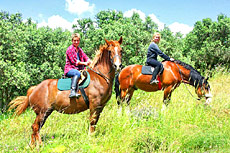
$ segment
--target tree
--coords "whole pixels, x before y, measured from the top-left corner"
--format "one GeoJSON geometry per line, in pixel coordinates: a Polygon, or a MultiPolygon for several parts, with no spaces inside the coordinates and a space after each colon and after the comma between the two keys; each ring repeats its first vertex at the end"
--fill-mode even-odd
{"type": "Polygon", "coordinates": [[[9,102],[17,95],[25,95],[27,90],[31,85],[35,85],[41,82],[42,80],[50,78],[60,78],[63,72],[63,68],[65,63],[65,51],[70,42],[70,32],[67,31],[63,32],[60,28],[53,30],[47,27],[45,28],[37,28],[36,24],[31,22],[31,19],[28,19],[26,23],[22,22],[22,16],[20,13],[14,14],[10,14],[5,12],[1,12],[0,15],[0,68],[1,75],[0,84],[0,108],[4,110],[9,102]]]}
{"type": "Polygon", "coordinates": [[[207,18],[202,20],[203,21],[198,21],[195,23],[193,31],[188,34],[185,39],[185,47],[183,51],[183,55],[191,57],[195,64],[195,67],[203,71],[207,69],[212,69],[216,67],[214,66],[221,65],[222,65],[229,68],[230,64],[230,51],[229,47],[230,43],[229,44],[230,36],[230,18],[222,14],[217,17],[217,22],[213,22],[211,19],[207,18]]]}

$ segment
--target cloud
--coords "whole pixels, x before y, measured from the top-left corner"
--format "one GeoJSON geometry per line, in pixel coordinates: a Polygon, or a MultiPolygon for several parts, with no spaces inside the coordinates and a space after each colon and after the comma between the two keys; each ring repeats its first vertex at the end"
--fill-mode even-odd
{"type": "Polygon", "coordinates": [[[192,31],[193,29],[193,27],[188,26],[188,25],[176,22],[172,23],[174,24],[171,24],[168,26],[169,28],[173,33],[180,32],[185,35],[192,31]]]}
{"type": "Polygon", "coordinates": [[[93,13],[93,12],[95,8],[95,4],[90,5],[88,1],[87,3],[85,0],[66,0],[66,10],[71,13],[74,14],[80,15],[86,12],[88,12],[93,13]]]}
{"type": "Polygon", "coordinates": [[[149,16],[152,20],[154,22],[158,25],[158,29],[161,30],[165,29],[164,28],[164,26],[165,24],[158,19],[154,14],[150,14],[149,16]]]}
{"type": "Polygon", "coordinates": [[[128,18],[132,17],[133,13],[138,13],[139,14],[141,19],[144,21],[145,21],[146,16],[142,11],[134,9],[130,9],[132,10],[129,10],[125,12],[124,11],[124,15],[123,13],[124,17],[128,17],[128,18]]]}
{"type": "MultiPolygon", "coordinates": [[[[73,31],[72,26],[72,25],[77,23],[77,19],[74,19],[73,22],[70,22],[58,15],[51,16],[48,20],[47,22],[43,19],[43,15],[39,13],[39,17],[43,20],[42,21],[41,23],[38,23],[38,27],[47,26],[54,29],[60,27],[64,30],[66,29],[72,32],[73,31]]],[[[189,32],[193,30],[193,27],[191,27],[188,25],[176,22],[173,22],[175,23],[169,25],[168,28],[175,34],[176,32],[180,32],[185,35],[189,33],[189,32]]],[[[146,16],[142,11],[134,9],[131,9],[131,10],[124,12],[124,17],[131,17],[133,14],[135,12],[139,14],[141,19],[144,21],[145,21],[146,16]]],[[[158,23],[158,29],[163,31],[165,24],[158,19],[154,14],[150,14],[149,16],[157,25],[158,23]]],[[[71,0],[75,2],[80,1],[85,2],[85,1],[81,0],[71,0]]],[[[87,7],[88,6],[90,5],[86,2],[87,3],[87,7]]],[[[65,0],[68,1],[72,1],[70,0],[65,0]]]]}
{"type": "Polygon", "coordinates": [[[72,26],[74,22],[75,24],[77,19],[75,19],[72,23],[70,22],[58,15],[54,15],[56,16],[50,16],[52,17],[48,18],[48,22],[47,23],[44,19],[41,23],[38,23],[38,27],[47,26],[48,26],[53,29],[60,27],[61,28],[64,30],[66,29],[70,31],[73,31],[72,26]]]}
{"type": "MultiPolygon", "coordinates": [[[[180,32],[185,35],[189,33],[191,30],[192,32],[193,27],[191,27],[188,25],[176,22],[173,22],[175,23],[169,25],[168,28],[175,34],[176,32],[180,32]]],[[[141,19],[144,21],[145,21],[146,15],[142,11],[134,9],[130,9],[132,10],[129,10],[125,12],[124,13],[124,17],[130,17],[132,16],[134,12],[139,14],[141,19]]],[[[148,15],[152,20],[154,22],[158,25],[158,30],[163,30],[166,25],[166,24],[160,21],[156,16],[157,15],[151,14],[149,15],[148,15]]]]}
{"type": "MultiPolygon", "coordinates": [[[[141,19],[143,20],[141,21],[145,21],[146,16],[145,13],[142,12],[142,11],[134,9],[130,9],[132,10],[129,10],[125,12],[124,13],[124,17],[132,17],[133,13],[138,13],[139,14],[141,19]]],[[[161,30],[164,28],[164,23],[160,22],[159,18],[158,20],[157,18],[154,14],[150,14],[149,16],[153,21],[154,22],[157,24],[158,24],[158,29],[161,30]]]]}

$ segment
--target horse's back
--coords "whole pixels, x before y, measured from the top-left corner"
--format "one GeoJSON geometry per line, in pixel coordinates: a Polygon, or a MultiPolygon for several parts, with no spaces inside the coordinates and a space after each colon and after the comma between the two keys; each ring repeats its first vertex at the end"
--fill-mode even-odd
{"type": "Polygon", "coordinates": [[[119,75],[119,80],[122,80],[127,79],[133,77],[135,76],[133,75],[136,75],[141,72],[142,65],[130,65],[128,66],[123,69],[122,70],[119,75]]]}
{"type": "Polygon", "coordinates": [[[29,102],[31,106],[35,107],[46,108],[50,106],[51,105],[50,102],[54,101],[57,94],[58,89],[57,88],[57,79],[48,79],[41,82],[41,83],[36,86],[31,87],[28,91],[28,92],[32,93],[29,96],[29,102]]]}
{"type": "MultiPolygon", "coordinates": [[[[140,89],[149,92],[155,91],[159,90],[159,88],[158,84],[152,85],[151,86],[150,81],[152,77],[152,75],[146,74],[142,74],[142,69],[143,65],[129,65],[122,70],[119,75],[120,88],[124,90],[127,89],[133,88],[136,89],[140,89]]],[[[164,62],[164,65],[166,65],[170,64],[168,62],[164,62]]],[[[163,83],[162,80],[163,79],[160,75],[161,83],[163,83]]],[[[167,76],[168,72],[167,72],[162,72],[165,73],[167,76]]],[[[167,67],[169,66],[165,66],[167,67]]]]}
{"type": "MultiPolygon", "coordinates": [[[[119,75],[120,88],[124,90],[132,88],[136,89],[136,88],[149,92],[160,90],[158,84],[151,85],[150,82],[152,75],[142,74],[142,69],[143,65],[129,65],[122,70],[119,75]]],[[[165,61],[161,63],[164,65],[164,70],[162,74],[160,75],[160,79],[162,87],[163,87],[167,86],[171,84],[174,84],[178,81],[173,77],[177,77],[178,73],[176,71],[176,64],[170,61],[165,61]]]]}
{"type": "Polygon", "coordinates": [[[132,74],[135,72],[139,72],[141,70],[142,66],[143,65],[139,65],[135,64],[136,65],[131,65],[127,66],[123,69],[122,70],[120,73],[120,74],[124,75],[127,74],[125,75],[132,74]]]}

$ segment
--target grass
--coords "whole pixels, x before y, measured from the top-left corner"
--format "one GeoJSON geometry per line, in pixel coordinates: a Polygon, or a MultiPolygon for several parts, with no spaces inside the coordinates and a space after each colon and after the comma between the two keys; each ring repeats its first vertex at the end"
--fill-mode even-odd
{"type": "Polygon", "coordinates": [[[67,115],[54,112],[47,120],[44,126],[40,132],[43,141],[43,145],[32,150],[29,146],[30,137],[32,132],[31,126],[35,118],[35,113],[31,110],[27,111],[19,117],[12,117],[4,113],[0,119],[0,152],[79,152],[88,152],[92,153],[105,152],[144,152],[225,152],[229,152],[230,146],[230,94],[230,74],[226,73],[221,73],[213,76],[209,81],[211,85],[212,93],[214,97],[210,107],[204,107],[203,102],[195,99],[196,95],[193,87],[187,85],[188,89],[183,84],[173,92],[171,102],[165,111],[161,111],[163,98],[163,91],[149,93],[138,90],[135,92],[129,107],[124,107],[121,115],[118,111],[114,94],[104,109],[98,122],[95,135],[88,136],[89,111],[74,115],[67,115]],[[193,97],[189,94],[189,90],[195,96],[193,97]],[[130,113],[125,113],[130,107],[130,113]]]}

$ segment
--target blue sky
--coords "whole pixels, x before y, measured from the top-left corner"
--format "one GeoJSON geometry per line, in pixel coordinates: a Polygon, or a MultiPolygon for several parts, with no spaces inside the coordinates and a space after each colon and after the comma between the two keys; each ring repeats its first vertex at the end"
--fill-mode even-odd
{"type": "Polygon", "coordinates": [[[50,26],[51,28],[60,27],[71,30],[72,24],[76,24],[77,19],[84,18],[89,18],[94,19],[95,15],[100,11],[109,9],[112,10],[122,11],[126,17],[131,16],[133,12],[137,12],[144,21],[145,16],[150,16],[158,25],[161,30],[166,24],[173,32],[180,31],[185,34],[192,30],[193,26],[196,21],[200,21],[205,18],[210,18],[214,21],[216,21],[218,15],[222,13],[230,17],[230,0],[156,0],[90,0],[0,0],[0,11],[6,11],[12,14],[18,12],[22,14],[23,19],[32,18],[32,20],[39,24],[37,26],[50,26]]]}

